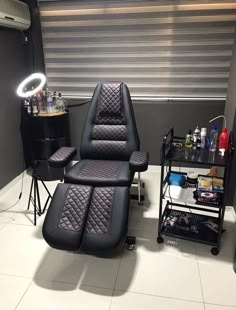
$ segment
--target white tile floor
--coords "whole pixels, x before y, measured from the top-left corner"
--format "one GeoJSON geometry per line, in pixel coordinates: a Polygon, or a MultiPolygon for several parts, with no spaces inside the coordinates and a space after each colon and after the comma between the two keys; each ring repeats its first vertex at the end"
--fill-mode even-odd
{"type": "MultiPolygon", "coordinates": [[[[233,261],[236,239],[235,215],[231,208],[227,208],[225,225],[226,231],[223,238],[223,245],[221,253],[217,257],[210,255],[210,247],[185,241],[170,239],[165,239],[164,245],[157,245],[156,240],[159,196],[159,184],[160,168],[152,166],[142,177],[146,185],[147,201],[142,208],[132,203],[129,230],[130,234],[137,236],[137,250],[133,252],[124,251],[114,257],[101,258],[97,257],[51,249],[44,240],[41,233],[44,216],[39,217],[37,227],[32,226],[33,216],[31,211],[27,212],[27,196],[30,186],[30,177],[25,175],[23,194],[19,203],[11,209],[0,214],[0,310],[16,309],[27,310],[37,309],[44,310],[72,309],[131,310],[155,309],[166,310],[204,310],[236,310],[236,275],[233,270],[233,261]]],[[[9,189],[10,190],[0,197],[0,210],[4,210],[16,202],[20,191],[20,181],[9,189]]],[[[52,192],[58,182],[49,182],[48,186],[52,192]]],[[[47,194],[41,189],[41,196],[44,201],[47,194]]]]}

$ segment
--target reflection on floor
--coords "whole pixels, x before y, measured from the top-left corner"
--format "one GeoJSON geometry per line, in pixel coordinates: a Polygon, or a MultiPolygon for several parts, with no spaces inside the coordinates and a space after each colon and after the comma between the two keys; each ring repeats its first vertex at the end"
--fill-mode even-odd
{"type": "MultiPolygon", "coordinates": [[[[147,309],[174,310],[204,309],[209,310],[224,310],[236,308],[236,275],[233,270],[233,259],[236,239],[235,216],[232,208],[227,208],[225,225],[226,231],[223,237],[223,245],[221,253],[216,257],[210,255],[210,247],[176,239],[165,238],[165,243],[161,245],[156,244],[159,193],[159,185],[160,167],[151,166],[147,172],[141,175],[145,183],[147,199],[143,207],[138,206],[135,202],[131,203],[129,234],[137,236],[137,250],[132,252],[125,250],[114,257],[97,257],[51,249],[44,240],[41,233],[44,216],[39,217],[37,227],[32,226],[33,218],[32,210],[27,212],[27,200],[30,187],[30,178],[27,174],[24,179],[23,195],[19,203],[11,209],[0,214],[0,309],[44,309],[76,309],[116,310],[120,309],[135,310],[147,309]]],[[[21,183],[16,184],[11,186],[10,190],[0,197],[0,210],[4,210],[15,203],[19,195],[21,183]]],[[[57,182],[47,182],[49,189],[53,192],[57,182]]],[[[41,199],[46,200],[46,193],[41,187],[41,199]]]]}

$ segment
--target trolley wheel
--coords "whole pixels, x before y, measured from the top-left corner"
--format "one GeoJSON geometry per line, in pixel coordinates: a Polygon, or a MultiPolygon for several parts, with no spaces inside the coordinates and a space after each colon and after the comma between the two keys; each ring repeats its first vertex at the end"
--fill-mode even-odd
{"type": "Polygon", "coordinates": [[[219,250],[215,247],[214,246],[211,250],[211,253],[216,256],[217,255],[219,254],[219,250]]]}
{"type": "Polygon", "coordinates": [[[164,242],[164,241],[163,237],[159,236],[157,238],[157,243],[160,244],[164,242]]]}

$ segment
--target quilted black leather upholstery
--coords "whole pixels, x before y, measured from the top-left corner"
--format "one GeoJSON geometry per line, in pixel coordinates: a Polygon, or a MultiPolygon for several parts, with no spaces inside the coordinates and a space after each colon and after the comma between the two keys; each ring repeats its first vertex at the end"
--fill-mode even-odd
{"type": "MultiPolygon", "coordinates": [[[[96,87],[83,132],[80,153],[81,160],[68,171],[64,178],[65,184],[58,185],[47,214],[43,228],[43,236],[51,246],[59,249],[72,250],[81,250],[87,252],[100,252],[109,251],[118,247],[126,239],[129,207],[129,191],[135,171],[143,171],[147,169],[148,159],[148,153],[139,152],[139,140],[129,91],[126,85],[122,83],[101,83],[96,87]]],[[[63,148],[51,157],[50,162],[55,166],[70,159],[74,151],[69,152],[69,148],[63,148]]]]}
{"type": "Polygon", "coordinates": [[[139,140],[134,115],[132,104],[127,86],[123,83],[101,83],[96,87],[83,132],[80,153],[81,161],[75,165],[65,174],[65,183],[87,184],[94,186],[131,186],[134,173],[129,171],[129,164],[128,162],[133,151],[139,150],[139,140]]]}
{"type": "Polygon", "coordinates": [[[120,141],[126,141],[128,137],[127,134],[127,129],[125,125],[94,125],[92,129],[92,140],[101,140],[120,141]]]}
{"type": "Polygon", "coordinates": [[[49,159],[48,161],[50,166],[56,168],[62,168],[64,167],[73,159],[77,152],[75,148],[73,147],[62,147],[54,153],[49,159]]]}
{"type": "Polygon", "coordinates": [[[93,188],[89,186],[69,184],[59,184],[54,195],[44,222],[43,229],[43,236],[50,246],[59,249],[75,251],[80,249],[87,252],[94,251],[99,252],[104,250],[109,251],[118,247],[123,242],[127,232],[127,228],[129,204],[129,189],[126,187],[103,187],[93,188]]]}
{"type": "Polygon", "coordinates": [[[110,224],[111,212],[112,205],[114,192],[115,192],[115,188],[113,187],[106,187],[104,188],[95,188],[93,194],[90,206],[87,220],[86,224],[85,231],[89,233],[99,234],[103,234],[107,232],[109,228],[110,224]]]}
{"type": "Polygon", "coordinates": [[[134,172],[141,172],[146,171],[148,167],[149,156],[150,155],[146,152],[134,151],[136,152],[133,152],[130,158],[129,162],[130,170],[134,172]]]}
{"type": "Polygon", "coordinates": [[[59,184],[57,187],[45,219],[43,227],[43,235],[48,244],[57,249],[70,250],[74,251],[79,249],[89,206],[92,194],[93,188],[88,186],[65,184],[59,184]]]}
{"type": "Polygon", "coordinates": [[[139,150],[139,139],[136,126],[132,104],[128,88],[124,83],[100,83],[95,89],[83,132],[80,150],[80,155],[81,159],[91,159],[114,160],[124,160],[128,161],[132,152],[139,150]]]}
{"type": "Polygon", "coordinates": [[[98,108],[99,106],[99,114],[103,116],[120,116],[122,112],[121,109],[121,103],[122,99],[121,92],[120,86],[121,88],[121,83],[103,83],[101,87],[101,89],[99,97],[99,103],[98,108]]]}
{"type": "Polygon", "coordinates": [[[116,187],[112,188],[108,187],[96,187],[93,192],[92,199],[84,232],[80,248],[81,250],[89,253],[94,252],[99,252],[110,251],[116,249],[123,243],[127,233],[129,206],[129,191],[128,187],[116,187]],[[104,213],[101,211],[106,210],[104,213]]]}
{"type": "Polygon", "coordinates": [[[96,160],[83,160],[76,164],[66,173],[65,178],[65,183],[72,183],[88,185],[97,186],[130,186],[133,178],[133,173],[129,169],[129,161],[118,161],[96,160]]]}
{"type": "Polygon", "coordinates": [[[89,203],[89,198],[91,193],[91,189],[92,188],[83,186],[72,185],[68,188],[68,192],[67,192],[63,210],[59,221],[58,227],[65,230],[77,231],[81,231],[83,228],[84,222],[86,215],[89,203]]]}

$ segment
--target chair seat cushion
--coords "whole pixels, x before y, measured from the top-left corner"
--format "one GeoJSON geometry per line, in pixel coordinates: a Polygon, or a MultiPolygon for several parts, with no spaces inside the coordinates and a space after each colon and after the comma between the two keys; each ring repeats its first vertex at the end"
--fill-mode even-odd
{"type": "Polygon", "coordinates": [[[134,174],[130,172],[129,167],[129,162],[125,161],[120,161],[98,160],[82,160],[76,164],[66,173],[65,178],[65,183],[81,184],[85,185],[98,186],[130,186],[132,182],[134,174]]]}

